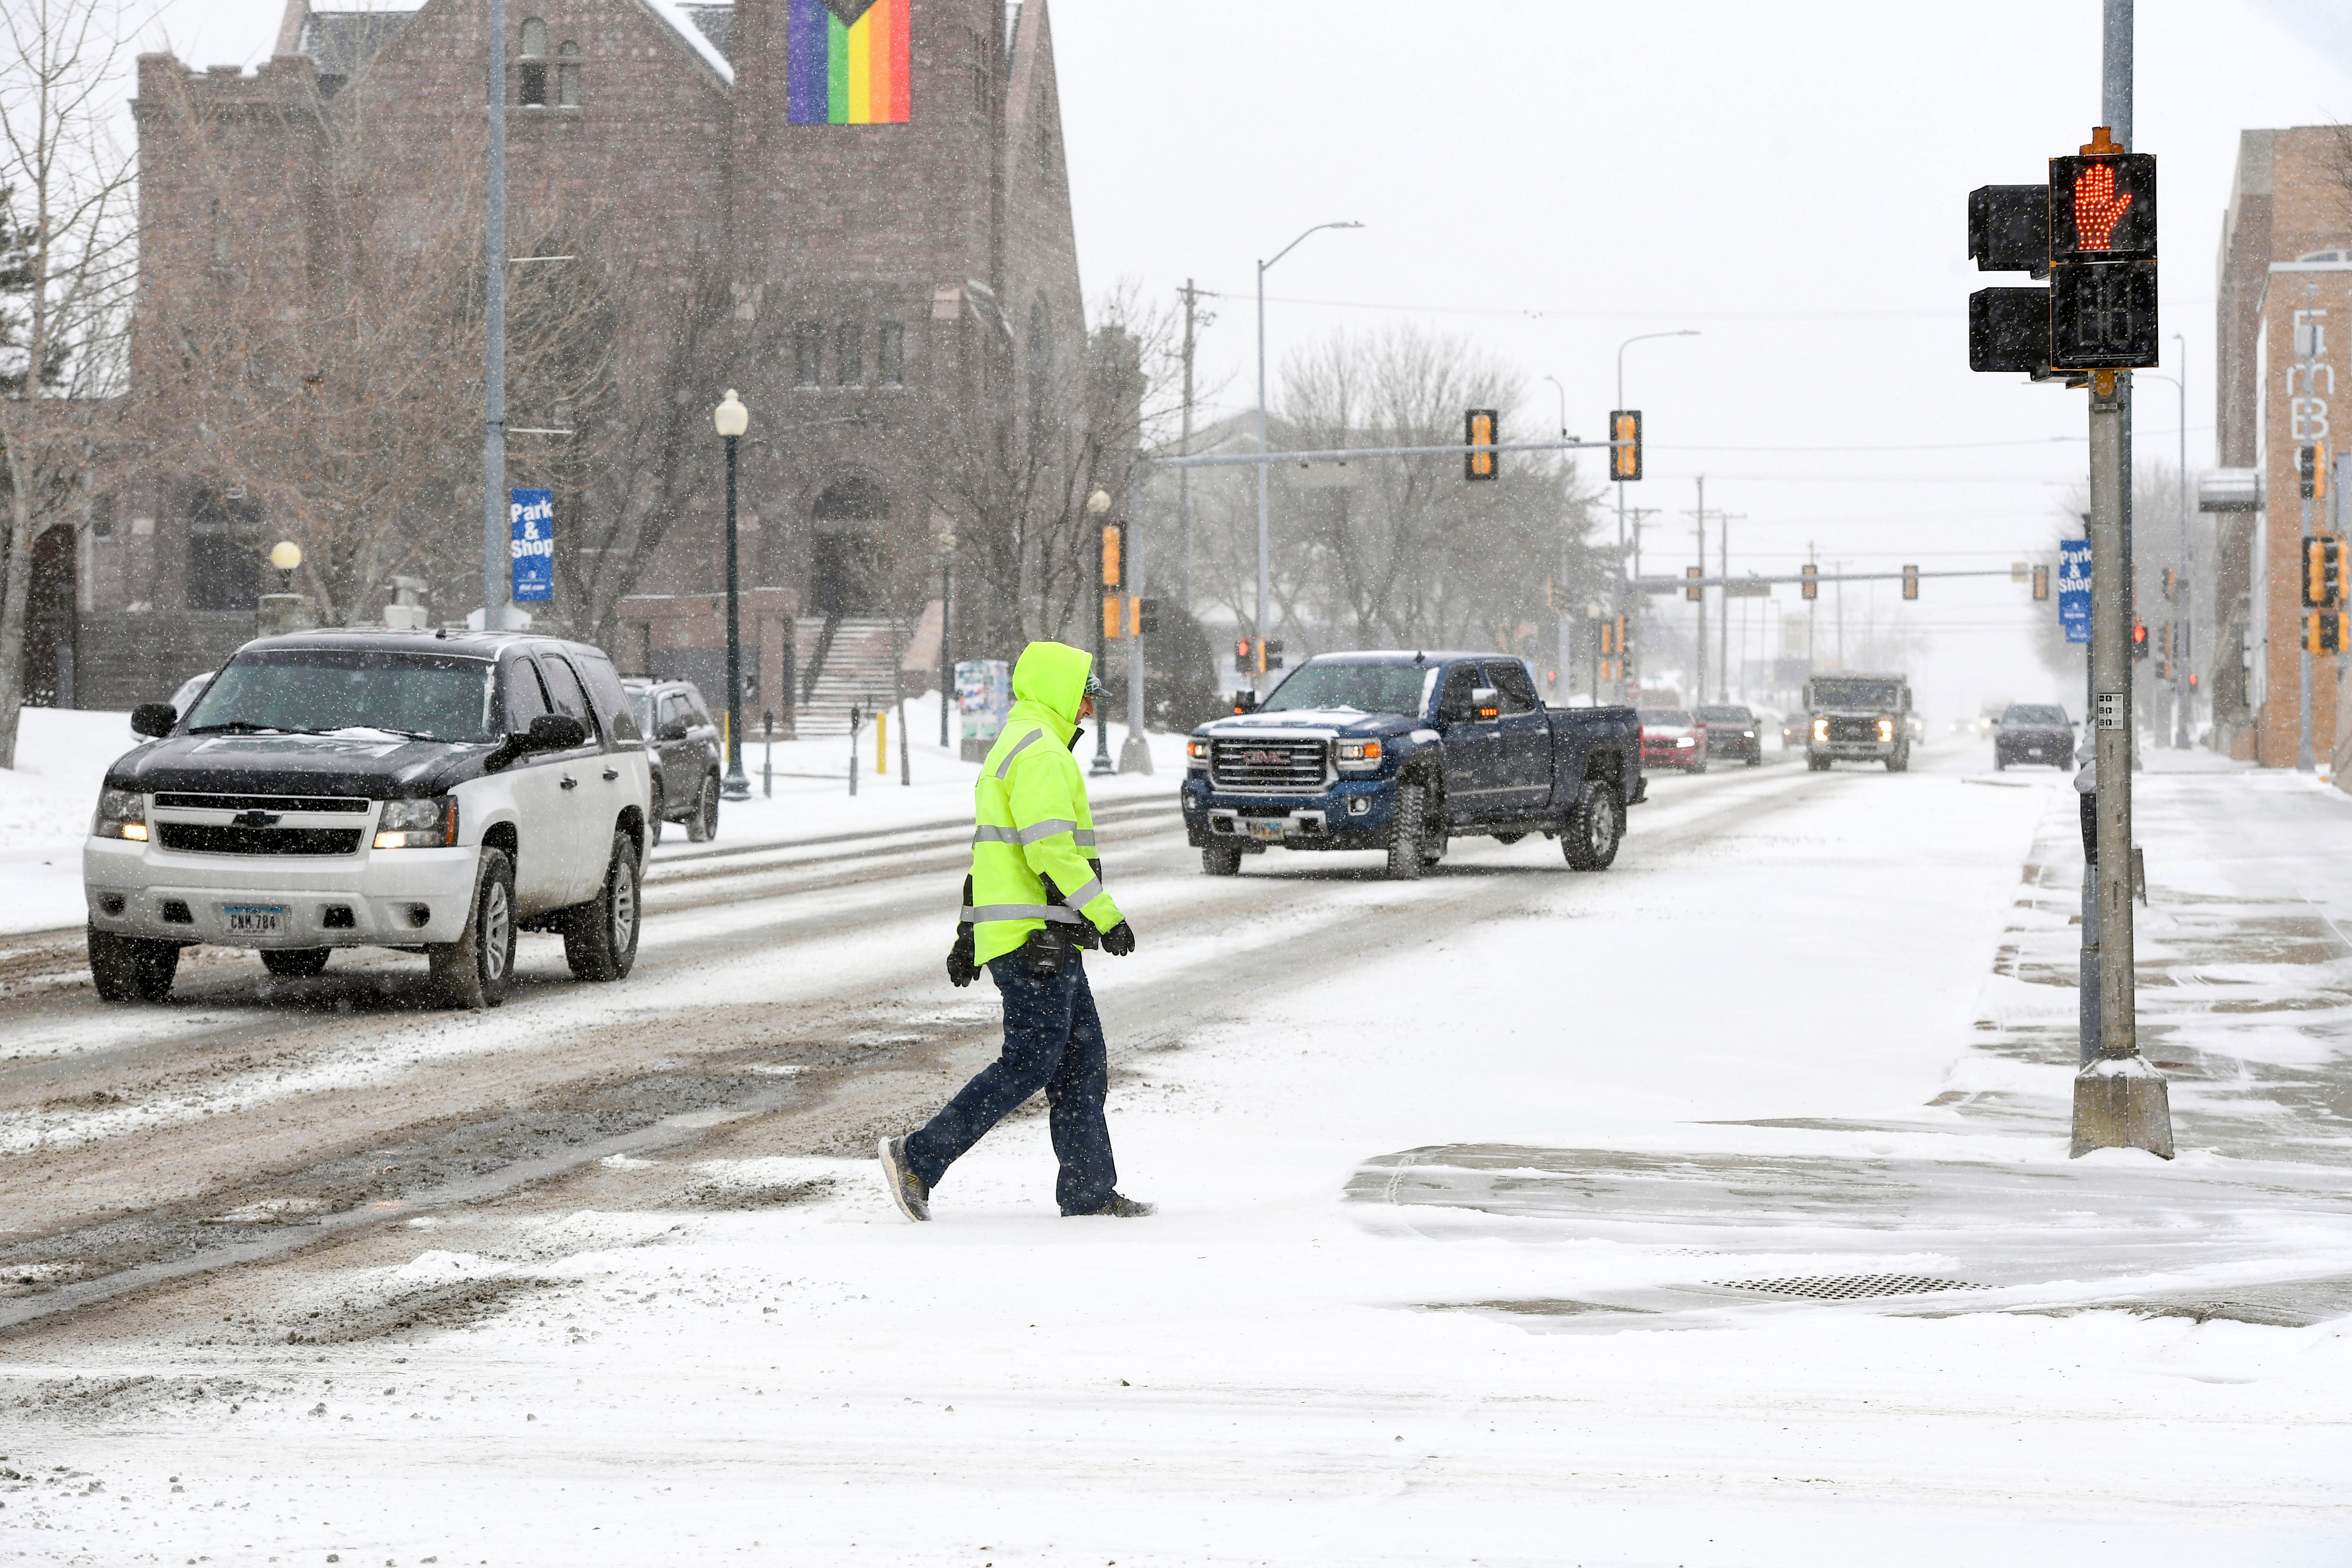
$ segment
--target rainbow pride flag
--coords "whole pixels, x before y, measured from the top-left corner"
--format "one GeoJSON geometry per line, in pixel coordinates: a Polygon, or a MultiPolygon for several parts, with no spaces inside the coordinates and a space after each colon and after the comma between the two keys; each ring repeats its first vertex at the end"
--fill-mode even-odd
{"type": "Polygon", "coordinates": [[[909,118],[908,0],[787,0],[787,87],[790,124],[906,123],[909,118]]]}

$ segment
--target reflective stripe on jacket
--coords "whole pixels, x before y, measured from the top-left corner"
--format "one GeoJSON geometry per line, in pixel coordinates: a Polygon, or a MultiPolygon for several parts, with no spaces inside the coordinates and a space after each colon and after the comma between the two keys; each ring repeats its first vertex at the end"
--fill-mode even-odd
{"type": "Polygon", "coordinates": [[[974,926],[976,961],[982,963],[1022,946],[1031,932],[1049,923],[1074,926],[1089,921],[1097,931],[1108,931],[1123,918],[1102,883],[1082,771],[1071,749],[1092,656],[1080,649],[1053,642],[1034,642],[1024,648],[1013,675],[1013,705],[977,782],[969,900],[960,918],[974,926]]]}

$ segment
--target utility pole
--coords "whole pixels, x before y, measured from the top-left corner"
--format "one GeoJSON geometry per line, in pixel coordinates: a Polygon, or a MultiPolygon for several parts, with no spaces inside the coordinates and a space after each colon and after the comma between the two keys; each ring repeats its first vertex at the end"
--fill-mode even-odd
{"type": "MultiPolygon", "coordinates": [[[[2299,719],[2296,771],[2309,773],[2315,771],[2312,713],[2313,673],[2308,637],[2299,637],[2299,719]]],[[[2304,319],[2294,323],[2294,346],[2303,368],[2303,384],[2307,390],[2313,386],[2314,363],[2323,350],[2323,326],[2306,309],[2304,319]]],[[[2302,538],[2313,536],[2311,485],[2299,485],[2302,538]]],[[[2306,307],[2310,307],[2315,292],[2311,279],[2305,279],[2306,307]]],[[[2313,443],[2314,474],[2317,474],[2318,446],[2313,443]]]]}
{"type": "MultiPolygon", "coordinates": [[[[1807,679],[1808,684],[1817,668],[1816,647],[1818,619],[1817,602],[1807,606],[1807,679]]],[[[1817,543],[1810,539],[1808,544],[1807,563],[1818,568],[1817,543]]]]}
{"type": "Polygon", "coordinates": [[[1845,562],[1841,559],[1835,564],[1839,580],[1836,585],[1836,630],[1837,656],[1841,671],[1848,669],[1844,637],[1845,623],[1843,614],[1843,594],[1845,562]]]}
{"type": "MultiPolygon", "coordinates": [[[[2089,380],[2089,465],[2093,580],[2091,661],[2093,684],[2094,819],[2091,845],[2096,858],[2098,1052],[2074,1079],[2072,1154],[2106,1147],[2137,1147],[2168,1159],[2174,1154],[2167,1083],[2139,1054],[2136,1035],[2134,898],[2137,856],[2132,840],[2132,636],[2128,373],[2095,370],[2089,380]]],[[[2103,117],[2111,138],[2127,152],[2132,121],[2132,0],[2103,0],[2103,117]]]]}
{"type": "Polygon", "coordinates": [[[486,238],[486,377],[484,436],[483,628],[488,632],[504,627],[510,582],[509,542],[511,528],[506,488],[505,432],[505,276],[508,264],[506,228],[506,14],[505,0],[489,0],[487,102],[488,145],[486,238]]]}
{"type": "MultiPolygon", "coordinates": [[[[1184,300],[1184,325],[1182,345],[1182,386],[1181,454],[1190,456],[1194,419],[1194,371],[1197,326],[1214,319],[1208,312],[1197,312],[1198,289],[1190,278],[1180,291],[1184,300]]],[[[1179,501],[1181,541],[1181,605],[1188,616],[1192,596],[1192,534],[1193,521],[1188,468],[1179,468],[1179,501]]]]}
{"type": "MultiPolygon", "coordinates": [[[[1729,612],[1729,597],[1727,588],[1719,591],[1718,663],[1717,675],[1718,702],[1729,702],[1727,647],[1729,612]]],[[[1727,536],[1729,521],[1745,521],[1744,514],[1735,515],[1718,511],[1716,515],[1718,523],[1719,576],[1727,584],[1729,576],[1727,560],[1727,536]]],[[[1745,623],[1745,607],[1743,604],[1743,626],[1745,623]]]]}
{"type": "MultiPolygon", "coordinates": [[[[1697,594],[1696,634],[1695,639],[1695,676],[1692,698],[1685,700],[1705,701],[1706,620],[1706,591],[1702,587],[1697,594]]],[[[1697,539],[1697,562],[1701,575],[1705,575],[1705,529],[1706,513],[1704,496],[1705,479],[1702,474],[1696,480],[1697,504],[1694,515],[1696,521],[1697,539]]]]}

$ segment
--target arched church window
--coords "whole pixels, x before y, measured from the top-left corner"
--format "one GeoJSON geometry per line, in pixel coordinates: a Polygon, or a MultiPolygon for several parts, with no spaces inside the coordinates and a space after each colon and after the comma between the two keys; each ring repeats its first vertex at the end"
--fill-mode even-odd
{"type": "Polygon", "coordinates": [[[580,107],[581,67],[579,61],[581,51],[575,41],[566,39],[558,47],[558,106],[567,108],[580,107]]]}
{"type": "Polygon", "coordinates": [[[541,18],[526,18],[521,26],[519,72],[520,102],[525,107],[545,107],[548,101],[548,68],[544,61],[547,51],[547,28],[541,18]]]}

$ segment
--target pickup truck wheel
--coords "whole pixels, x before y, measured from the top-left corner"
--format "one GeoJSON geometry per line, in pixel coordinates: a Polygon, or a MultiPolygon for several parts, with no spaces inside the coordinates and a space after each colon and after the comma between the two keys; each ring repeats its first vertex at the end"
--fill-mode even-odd
{"type": "Polygon", "coordinates": [[[1400,789],[1393,816],[1391,838],[1387,852],[1386,876],[1391,879],[1419,879],[1425,868],[1424,820],[1430,795],[1425,785],[1408,783],[1400,789]]]}
{"type": "Polygon", "coordinates": [[[638,943],[641,913],[637,853],[634,841],[625,833],[615,833],[604,881],[596,898],[565,912],[562,926],[566,959],[573,976],[582,981],[606,982],[623,979],[631,972],[638,943]]]}
{"type": "Polygon", "coordinates": [[[1624,823],[1623,810],[1613,787],[1601,780],[1588,780],[1581,787],[1560,832],[1565,862],[1573,869],[1583,871],[1606,869],[1612,863],[1622,840],[1624,823]]]}
{"type": "Polygon", "coordinates": [[[476,893],[467,923],[455,942],[427,948],[432,984],[446,1006],[480,1011],[502,1004],[509,985],[516,937],[512,866],[503,851],[487,847],[482,850],[476,893]]]}
{"type": "Polygon", "coordinates": [[[1908,758],[1908,750],[1906,745],[1899,748],[1889,755],[1885,763],[1888,772],[1896,773],[1907,771],[1908,758]]]}
{"type": "Polygon", "coordinates": [[[1241,847],[1213,844],[1203,845],[1202,851],[1202,862],[1204,874],[1214,877],[1231,877],[1238,874],[1243,856],[1241,847]]]}
{"type": "Polygon", "coordinates": [[[261,963],[271,975],[282,978],[308,978],[320,973],[328,964],[331,950],[324,948],[307,950],[260,950],[261,963]]]}
{"type": "Polygon", "coordinates": [[[1507,846],[1515,844],[1525,837],[1526,834],[1520,831],[1507,832],[1491,835],[1498,845],[1507,846]]]}
{"type": "Polygon", "coordinates": [[[719,781],[715,774],[706,774],[692,814],[686,822],[688,839],[693,842],[707,842],[715,837],[719,808],[719,781]]]}
{"type": "Polygon", "coordinates": [[[175,975],[180,949],[175,943],[151,939],[125,937],[100,931],[92,926],[88,929],[88,950],[94,985],[100,999],[110,1002],[161,1002],[168,997],[175,975]]]}
{"type": "Polygon", "coordinates": [[[1831,758],[1809,755],[1807,759],[1809,771],[1829,771],[1831,764],[1831,758]]]}

